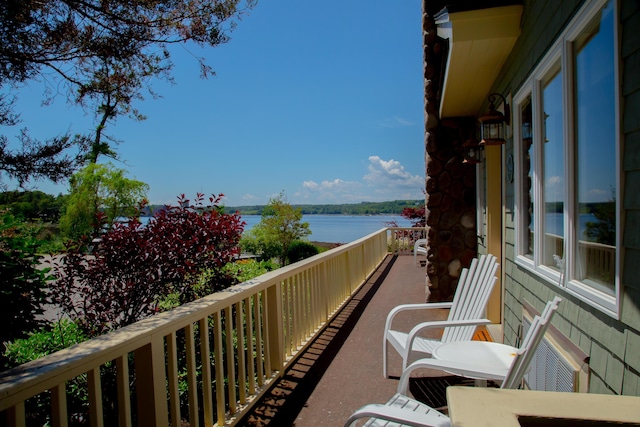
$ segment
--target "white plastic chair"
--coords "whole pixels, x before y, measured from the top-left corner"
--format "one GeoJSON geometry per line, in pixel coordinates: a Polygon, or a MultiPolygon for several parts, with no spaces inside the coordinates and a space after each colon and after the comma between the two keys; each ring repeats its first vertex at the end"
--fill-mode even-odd
{"type": "Polygon", "coordinates": [[[483,255],[478,259],[474,259],[468,269],[462,269],[460,279],[452,302],[436,303],[408,304],[400,305],[391,310],[386,320],[383,338],[383,375],[387,378],[388,366],[388,342],[402,356],[402,370],[406,368],[411,357],[415,355],[419,358],[430,356],[435,348],[447,342],[471,340],[478,325],[484,325],[492,323],[485,316],[485,310],[489,297],[497,279],[495,274],[499,265],[494,255],[483,255]],[[425,310],[450,308],[447,320],[439,321],[422,322],[412,328],[408,333],[392,329],[394,319],[399,313],[409,310],[425,310]],[[420,336],[424,331],[436,328],[445,328],[441,339],[430,339],[420,336]]]}
{"type": "Polygon", "coordinates": [[[410,374],[417,369],[435,369],[445,371],[452,374],[474,379],[502,381],[502,388],[517,388],[520,384],[550,323],[553,316],[562,300],[559,296],[548,302],[540,316],[535,316],[530,327],[519,348],[513,348],[513,356],[508,363],[496,353],[483,354],[483,360],[479,360],[473,353],[455,355],[455,360],[448,360],[440,358],[424,358],[413,363],[403,371],[401,382],[405,380],[406,384],[401,384],[403,389],[407,389],[410,374]]]}
{"type": "Polygon", "coordinates": [[[468,362],[460,363],[437,359],[422,359],[413,363],[403,372],[398,385],[397,393],[385,404],[369,404],[362,407],[352,414],[345,423],[345,427],[355,426],[360,419],[368,419],[364,426],[388,426],[390,422],[408,426],[451,426],[449,418],[431,407],[407,396],[410,376],[416,369],[438,369],[468,377],[500,380],[502,389],[515,389],[519,387],[527,370],[561,300],[557,297],[548,302],[542,314],[534,317],[530,328],[519,349],[515,349],[515,354],[510,364],[505,371],[497,372],[475,361],[471,353],[468,358],[468,362]]]}
{"type": "Polygon", "coordinates": [[[426,237],[421,239],[417,239],[415,243],[414,244],[413,254],[414,260],[414,265],[418,265],[417,259],[417,255],[422,255],[426,256],[427,255],[427,251],[426,244],[427,246],[427,241],[426,237]]]}

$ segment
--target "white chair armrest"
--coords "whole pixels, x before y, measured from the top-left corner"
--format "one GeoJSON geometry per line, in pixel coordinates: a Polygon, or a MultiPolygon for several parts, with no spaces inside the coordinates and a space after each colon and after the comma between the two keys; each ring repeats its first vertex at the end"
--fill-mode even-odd
{"type": "Polygon", "coordinates": [[[361,418],[376,418],[398,423],[404,425],[420,427],[448,427],[452,425],[447,418],[442,417],[442,421],[438,422],[439,420],[433,418],[429,419],[424,419],[426,418],[424,413],[407,410],[400,408],[388,406],[381,404],[368,404],[359,409],[351,415],[345,423],[345,427],[349,427],[361,418]]]}
{"type": "Polygon", "coordinates": [[[439,303],[427,303],[409,304],[405,304],[399,305],[393,308],[388,314],[386,319],[384,332],[385,336],[387,332],[390,328],[394,318],[397,314],[403,311],[419,310],[440,309],[450,309],[452,306],[452,302],[443,302],[439,303]]]}

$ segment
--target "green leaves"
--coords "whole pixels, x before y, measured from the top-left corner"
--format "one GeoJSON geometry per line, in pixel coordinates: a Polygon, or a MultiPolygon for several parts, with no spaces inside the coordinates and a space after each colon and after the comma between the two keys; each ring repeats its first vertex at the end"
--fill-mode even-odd
{"type": "Polygon", "coordinates": [[[287,257],[287,252],[291,243],[297,240],[303,239],[310,235],[311,231],[307,222],[302,222],[302,209],[294,207],[287,202],[284,193],[280,193],[277,197],[270,199],[269,204],[264,208],[260,223],[253,227],[248,234],[245,247],[253,249],[264,259],[269,259],[272,257],[278,257],[281,266],[285,264],[287,257]]]}

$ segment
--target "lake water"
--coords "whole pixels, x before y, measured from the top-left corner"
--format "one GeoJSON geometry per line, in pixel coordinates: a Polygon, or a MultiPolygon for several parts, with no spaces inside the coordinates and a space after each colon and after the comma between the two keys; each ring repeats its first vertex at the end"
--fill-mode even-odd
{"type": "MultiPolygon", "coordinates": [[[[546,233],[553,234],[560,236],[564,236],[564,218],[562,213],[545,213],[546,229],[546,233]]],[[[587,222],[592,222],[597,223],[600,221],[592,214],[579,214],[579,239],[584,240],[591,240],[586,237],[587,222]]]]}
{"type": "MultiPolygon", "coordinates": [[[[302,222],[309,222],[309,227],[312,232],[308,239],[312,241],[336,243],[349,243],[388,226],[390,222],[395,221],[399,227],[411,227],[411,222],[399,215],[374,215],[370,216],[352,215],[303,215],[302,222]]],[[[261,215],[243,215],[242,219],[246,222],[245,231],[249,230],[255,225],[260,222],[261,215]]]]}

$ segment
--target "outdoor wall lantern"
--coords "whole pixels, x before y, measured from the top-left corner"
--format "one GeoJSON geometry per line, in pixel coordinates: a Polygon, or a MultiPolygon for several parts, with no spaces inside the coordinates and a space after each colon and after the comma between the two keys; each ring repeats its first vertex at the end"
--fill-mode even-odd
{"type": "Polygon", "coordinates": [[[506,134],[505,129],[509,122],[509,106],[504,98],[505,97],[498,93],[493,93],[488,96],[489,106],[489,112],[485,115],[479,117],[481,137],[480,146],[489,145],[501,145],[506,143],[505,134],[506,134]],[[504,106],[505,115],[495,109],[495,103],[497,97],[500,97],[504,106]]]}
{"type": "Polygon", "coordinates": [[[482,146],[478,144],[477,140],[475,138],[471,138],[463,142],[462,146],[463,150],[464,164],[475,164],[480,163],[481,159],[481,152],[482,146]]]}

